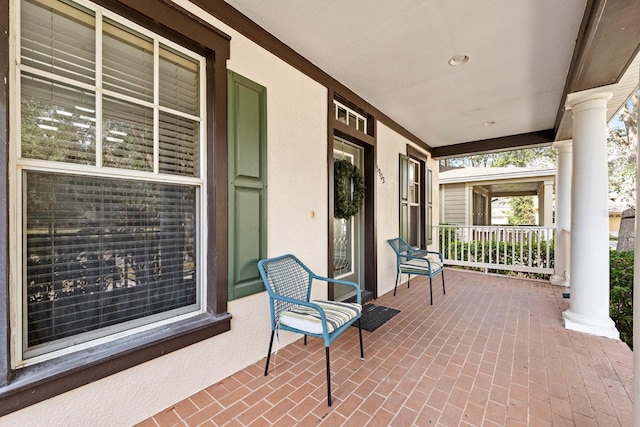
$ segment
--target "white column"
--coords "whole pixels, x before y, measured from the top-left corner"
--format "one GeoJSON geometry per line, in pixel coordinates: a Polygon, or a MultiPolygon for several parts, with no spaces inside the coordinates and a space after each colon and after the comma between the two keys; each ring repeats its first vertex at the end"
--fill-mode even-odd
{"type": "Polygon", "coordinates": [[[571,284],[570,307],[564,314],[565,328],[611,338],[619,339],[619,333],[609,315],[609,257],[608,234],[608,183],[606,106],[613,93],[598,89],[568,95],[567,108],[573,109],[573,164],[571,208],[571,284]]]}
{"type": "Polygon", "coordinates": [[[553,147],[557,150],[556,175],[555,223],[554,274],[550,277],[550,282],[555,285],[565,286],[569,286],[570,271],[569,266],[570,242],[571,208],[571,187],[572,165],[572,143],[570,139],[565,141],[557,141],[553,143],[553,147]]]}
{"type": "Polygon", "coordinates": [[[544,181],[543,190],[543,204],[542,221],[541,225],[545,227],[551,227],[553,224],[553,181],[544,181]]]}

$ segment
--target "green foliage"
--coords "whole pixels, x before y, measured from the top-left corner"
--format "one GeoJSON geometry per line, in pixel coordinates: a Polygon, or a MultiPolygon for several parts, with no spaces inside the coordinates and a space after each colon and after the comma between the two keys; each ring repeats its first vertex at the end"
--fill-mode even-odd
{"type": "Polygon", "coordinates": [[[556,152],[552,147],[541,147],[521,150],[517,150],[494,153],[483,154],[459,158],[447,159],[446,163],[450,166],[477,167],[505,167],[509,166],[522,167],[551,167],[555,166],[556,152]]]}
{"type": "Polygon", "coordinates": [[[520,197],[514,197],[509,200],[511,210],[508,217],[509,225],[531,225],[535,224],[535,214],[533,198],[532,196],[522,196],[520,197]]]}
{"type": "MultiPolygon", "coordinates": [[[[554,240],[549,241],[533,237],[522,242],[499,242],[494,239],[474,240],[464,242],[459,240],[455,241],[455,234],[461,230],[454,228],[440,228],[440,237],[441,251],[446,258],[472,262],[527,266],[547,268],[553,268],[554,254],[554,240]],[[549,261],[547,263],[547,252],[549,261]]],[[[536,273],[516,272],[509,270],[503,270],[489,269],[489,272],[507,275],[516,275],[523,277],[546,279],[548,275],[536,273]]]]}
{"type": "Polygon", "coordinates": [[[621,205],[635,207],[636,203],[635,185],[636,175],[638,132],[638,114],[640,98],[640,89],[636,89],[625,103],[622,109],[614,117],[609,124],[609,131],[607,140],[609,175],[609,198],[621,205]]]}
{"type": "Polygon", "coordinates": [[[607,140],[608,154],[609,198],[614,199],[624,205],[635,206],[636,174],[636,168],[635,153],[631,152],[626,144],[620,141],[625,141],[627,137],[625,130],[620,128],[610,128],[607,140]]]}
{"type": "Polygon", "coordinates": [[[633,350],[633,286],[634,264],[634,251],[610,251],[610,315],[620,333],[621,339],[633,350]]]}
{"type": "Polygon", "coordinates": [[[358,212],[365,196],[365,190],[364,179],[358,167],[346,160],[334,160],[334,214],[335,218],[349,219],[358,212]]]}

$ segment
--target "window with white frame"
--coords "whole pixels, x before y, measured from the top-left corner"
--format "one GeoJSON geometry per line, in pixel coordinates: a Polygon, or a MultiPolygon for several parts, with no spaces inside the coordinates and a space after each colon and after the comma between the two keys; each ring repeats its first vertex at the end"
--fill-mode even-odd
{"type": "Polygon", "coordinates": [[[421,173],[420,163],[413,158],[409,158],[408,171],[409,199],[408,203],[409,209],[409,226],[408,243],[415,247],[420,247],[423,221],[421,221],[422,204],[421,173]]]}
{"type": "Polygon", "coordinates": [[[20,103],[11,147],[13,194],[12,217],[18,219],[12,238],[18,251],[11,264],[19,283],[15,317],[23,332],[17,339],[21,353],[14,356],[18,363],[28,364],[97,340],[125,334],[187,317],[203,310],[204,293],[202,256],[205,203],[205,58],[86,1],[23,0],[20,4],[20,25],[17,40],[14,96],[20,103]]]}
{"type": "Polygon", "coordinates": [[[367,132],[367,119],[366,117],[336,100],[334,100],[334,118],[350,127],[354,128],[359,131],[366,134],[367,132]]]}
{"type": "Polygon", "coordinates": [[[432,171],[427,166],[426,157],[415,150],[408,150],[410,155],[400,155],[400,200],[399,231],[400,237],[414,247],[426,249],[427,245],[432,244],[432,223],[433,219],[432,194],[432,171]]]}

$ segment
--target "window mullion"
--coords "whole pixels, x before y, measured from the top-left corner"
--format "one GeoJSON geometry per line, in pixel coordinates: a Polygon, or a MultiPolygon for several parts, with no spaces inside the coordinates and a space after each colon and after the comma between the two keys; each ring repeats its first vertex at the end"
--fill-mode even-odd
{"type": "Polygon", "coordinates": [[[96,54],[96,58],[95,62],[96,66],[96,73],[95,77],[96,85],[96,94],[95,107],[96,123],[95,128],[96,134],[95,138],[96,160],[96,165],[99,169],[103,166],[102,145],[103,122],[102,117],[103,117],[102,98],[103,93],[102,80],[102,63],[103,65],[102,54],[103,50],[102,45],[103,16],[100,10],[95,10],[96,28],[95,32],[96,54]]]}
{"type": "MultiPolygon", "coordinates": [[[[200,102],[199,109],[199,118],[200,140],[199,151],[201,154],[201,159],[199,163],[200,172],[199,177],[203,180],[206,176],[206,163],[207,149],[208,149],[206,141],[207,129],[206,118],[207,104],[206,87],[207,83],[206,62],[205,58],[201,58],[199,64],[199,82],[200,86],[199,91],[199,98],[200,102]]],[[[202,202],[202,208],[201,213],[205,218],[206,212],[206,203],[202,202]]],[[[206,200],[206,197],[202,197],[202,201],[206,200]]]]}
{"type": "Polygon", "coordinates": [[[154,98],[153,121],[153,171],[155,174],[159,174],[160,165],[159,152],[160,154],[159,131],[159,83],[160,79],[159,72],[160,65],[159,44],[159,40],[155,37],[154,40],[153,82],[154,98]]]}

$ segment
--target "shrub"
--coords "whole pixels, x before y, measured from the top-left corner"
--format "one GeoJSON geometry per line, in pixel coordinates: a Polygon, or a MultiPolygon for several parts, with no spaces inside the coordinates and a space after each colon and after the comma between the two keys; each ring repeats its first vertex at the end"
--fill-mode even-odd
{"type": "MultiPolygon", "coordinates": [[[[530,240],[511,242],[498,241],[493,238],[478,240],[463,241],[460,236],[462,230],[454,228],[440,228],[440,249],[444,257],[461,261],[484,263],[497,263],[505,265],[514,265],[553,268],[554,256],[554,240],[537,239],[535,235],[530,240]],[[549,260],[547,264],[547,251],[549,260]]],[[[505,270],[487,269],[488,272],[521,277],[544,279],[548,279],[549,275],[545,274],[505,270]]],[[[483,271],[485,268],[461,267],[467,269],[483,271]]]]}
{"type": "Polygon", "coordinates": [[[610,251],[610,315],[620,333],[621,339],[633,350],[633,286],[634,264],[634,251],[610,251]]]}

